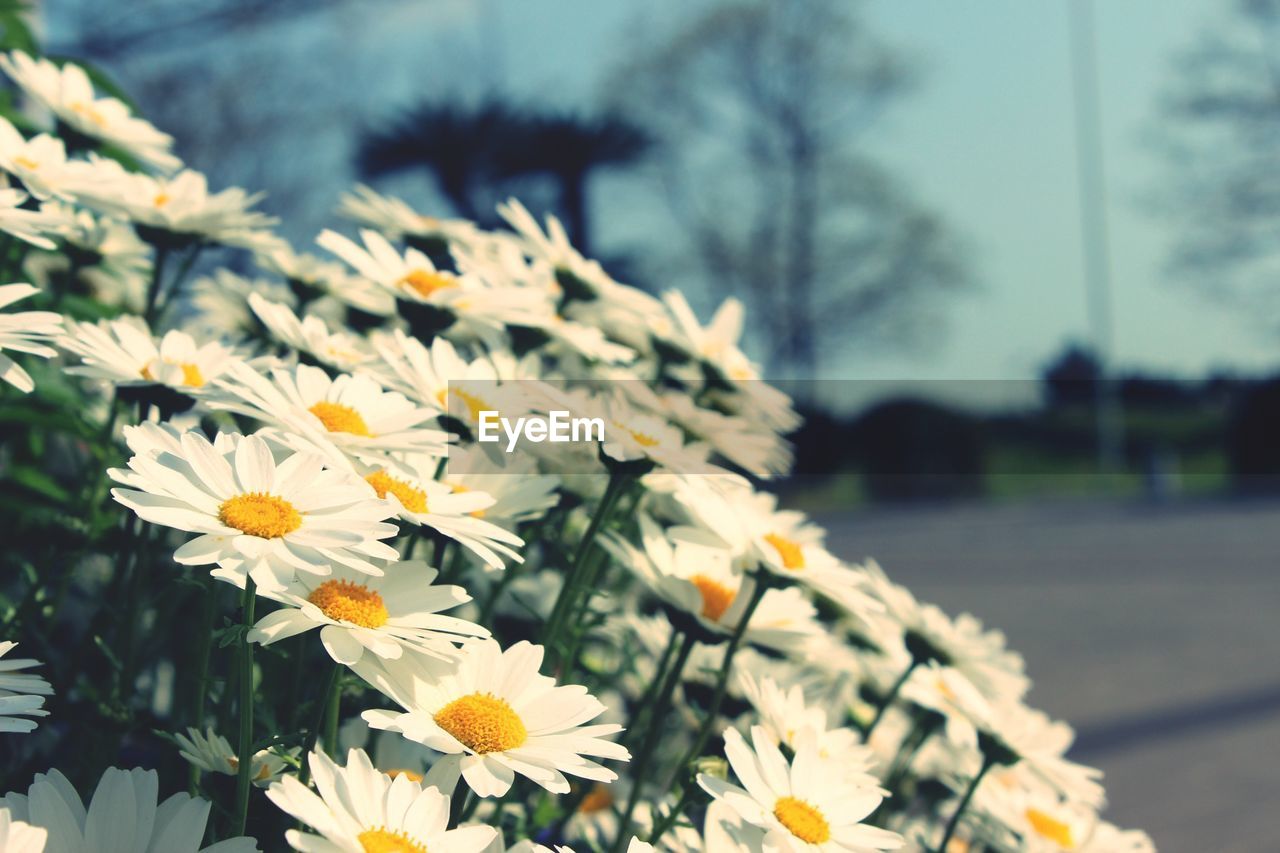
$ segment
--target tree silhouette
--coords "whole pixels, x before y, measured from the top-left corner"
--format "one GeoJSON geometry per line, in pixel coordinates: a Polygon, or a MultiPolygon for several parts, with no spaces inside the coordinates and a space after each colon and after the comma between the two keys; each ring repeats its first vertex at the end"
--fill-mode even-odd
{"type": "Polygon", "coordinates": [[[552,197],[547,206],[553,207],[563,220],[571,238],[580,250],[589,254],[588,189],[591,176],[603,168],[635,162],[646,150],[649,141],[639,129],[615,114],[592,116],[517,108],[494,97],[475,106],[453,101],[428,102],[408,110],[385,130],[372,131],[362,138],[358,152],[358,167],[365,177],[374,178],[417,170],[426,170],[459,215],[482,222],[492,222],[495,203],[520,183],[550,182],[552,197]]]}
{"type": "Polygon", "coordinates": [[[686,263],[667,263],[666,269],[701,269],[700,283],[711,297],[738,296],[749,302],[754,341],[769,367],[803,379],[815,375],[821,356],[829,360],[854,342],[882,348],[936,334],[939,322],[928,314],[943,292],[965,281],[965,268],[954,240],[938,216],[915,202],[895,178],[856,147],[857,136],[906,88],[911,76],[897,55],[866,30],[850,0],[728,0],[705,10],[655,44],[644,45],[618,70],[615,89],[619,105],[655,135],[658,186],[681,231],[669,243],[685,249],[686,263]]]}
{"type": "Polygon", "coordinates": [[[1242,309],[1277,330],[1275,281],[1280,272],[1280,122],[1280,0],[1235,0],[1230,15],[1199,34],[1195,42],[1176,56],[1174,70],[1161,102],[1160,142],[1171,168],[1156,194],[1159,206],[1179,231],[1170,251],[1170,270],[1177,278],[1202,291],[1213,303],[1242,309]]]}

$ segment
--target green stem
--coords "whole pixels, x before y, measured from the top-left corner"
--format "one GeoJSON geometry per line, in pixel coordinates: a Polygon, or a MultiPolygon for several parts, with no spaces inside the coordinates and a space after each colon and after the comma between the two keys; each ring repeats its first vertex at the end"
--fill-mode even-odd
{"type": "Polygon", "coordinates": [[[651,709],[653,701],[656,697],[656,692],[651,688],[661,683],[680,644],[680,633],[673,629],[671,635],[662,655],[655,669],[652,683],[650,689],[646,690],[639,703],[632,713],[631,718],[635,726],[629,730],[626,742],[631,745],[632,736],[638,734],[640,726],[651,709]]]}
{"type": "Polygon", "coordinates": [[[162,246],[157,246],[153,263],[152,276],[148,286],[144,314],[144,318],[149,326],[153,324],[159,308],[159,299],[162,286],[163,272],[169,256],[169,248],[162,246]]]}
{"type": "Polygon", "coordinates": [[[323,743],[325,752],[332,758],[337,758],[338,742],[338,733],[341,710],[342,684],[340,669],[334,680],[334,686],[328,692],[324,726],[323,743]]]}
{"type": "Polygon", "coordinates": [[[912,662],[894,683],[878,708],[876,713],[864,733],[864,742],[869,741],[871,734],[882,720],[888,708],[893,704],[902,688],[918,664],[914,657],[912,662]]]}
{"type": "Polygon", "coordinates": [[[962,816],[966,810],[977,788],[994,763],[989,759],[984,758],[983,764],[980,770],[970,783],[963,796],[960,803],[948,823],[941,843],[938,849],[939,853],[946,851],[962,816]]]}
{"type": "Polygon", "coordinates": [[[298,779],[305,785],[310,780],[310,755],[314,752],[334,701],[335,696],[340,697],[339,685],[345,665],[335,663],[326,682],[325,687],[317,704],[317,712],[308,733],[301,758],[301,766],[298,779]]]}
{"type": "Polygon", "coordinates": [[[687,785],[682,787],[681,793],[677,802],[672,808],[669,814],[664,817],[655,825],[648,838],[648,843],[657,849],[660,840],[675,823],[688,807],[693,800],[693,790],[692,786],[687,785]]]}
{"type": "Polygon", "coordinates": [[[242,603],[242,633],[239,645],[239,731],[236,805],[233,836],[243,836],[246,827],[252,770],[253,748],[253,712],[254,708],[252,644],[248,640],[248,633],[255,623],[256,585],[251,577],[246,579],[242,603]]]}
{"type": "Polygon", "coordinates": [[[542,643],[553,655],[557,654],[555,646],[567,617],[574,609],[583,580],[587,563],[587,556],[591,553],[596,537],[632,476],[616,471],[611,473],[605,492],[577,549],[571,569],[556,601],[543,633],[542,643]]]}
{"type": "MultiPolygon", "coordinates": [[[[216,590],[209,575],[205,574],[202,577],[202,624],[197,630],[195,656],[195,673],[190,701],[189,724],[199,730],[203,730],[205,702],[212,645],[212,638],[216,614],[216,590]]],[[[190,785],[192,796],[196,795],[201,771],[192,764],[190,776],[190,785]]]]}
{"type": "Polygon", "coordinates": [[[726,649],[718,676],[714,695],[694,742],[679,768],[686,767],[689,763],[699,756],[706,745],[726,694],[734,657],[741,644],[749,623],[769,586],[771,586],[762,571],[755,576],[755,587],[751,598],[738,623],[726,649]]]}
{"type": "Polygon", "coordinates": [[[625,809],[622,814],[618,832],[613,848],[614,852],[621,851],[628,838],[628,834],[633,820],[633,813],[639,802],[649,766],[657,749],[657,742],[663,731],[663,724],[670,708],[672,698],[696,641],[695,636],[691,633],[684,636],[671,668],[663,681],[658,697],[655,702],[644,739],[631,769],[633,782],[625,809]]]}

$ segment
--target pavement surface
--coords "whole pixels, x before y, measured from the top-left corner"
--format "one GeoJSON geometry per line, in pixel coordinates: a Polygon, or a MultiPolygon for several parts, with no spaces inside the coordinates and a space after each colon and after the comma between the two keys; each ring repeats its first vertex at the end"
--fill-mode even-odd
{"type": "Polygon", "coordinates": [[[1035,685],[1028,701],[1073,724],[1080,733],[1072,756],[1105,771],[1110,804],[1106,815],[1121,826],[1146,828],[1163,853],[1273,853],[1280,850],[1280,516],[1280,501],[1223,502],[1183,504],[1072,502],[1011,506],[972,505],[818,513],[814,518],[828,528],[830,549],[847,559],[876,558],[892,578],[950,612],[969,611],[1007,634],[1011,646],[1024,654],[1035,685]]]}

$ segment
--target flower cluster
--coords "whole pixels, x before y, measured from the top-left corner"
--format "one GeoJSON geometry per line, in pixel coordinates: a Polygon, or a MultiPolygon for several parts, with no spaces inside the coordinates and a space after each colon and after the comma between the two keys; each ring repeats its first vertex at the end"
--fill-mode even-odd
{"type": "MultiPolygon", "coordinates": [[[[0,379],[37,397],[45,375],[87,419],[88,541],[40,570],[52,587],[79,582],[91,563],[130,608],[121,618],[86,616],[85,649],[117,643],[106,676],[53,686],[111,715],[102,737],[132,738],[189,767],[191,792],[160,800],[154,771],[80,767],[102,778],[87,809],[66,777],[52,769],[0,803],[0,849],[25,851],[294,849],[354,853],[559,850],[772,851],[1153,851],[1149,838],[1107,824],[1098,772],[1067,759],[1072,729],[1027,706],[1024,663],[998,632],[919,602],[872,563],[850,564],[825,548],[823,530],[755,485],[788,472],[797,413],[741,349],[742,305],[729,300],[705,326],[679,292],[650,296],[577,252],[554,217],[541,223],[515,200],[501,206],[505,231],[426,216],[362,186],[340,208],[359,227],[353,237],[326,229],[311,255],[284,242],[242,189],[214,191],[170,152],[170,140],[117,99],[100,95],[81,68],[12,52],[0,65],[48,124],[0,122],[0,230],[21,242],[17,266],[36,282],[0,286],[0,307],[32,297],[43,310],[0,314],[0,350],[49,359],[35,377],[0,353],[0,379]],[[603,425],[600,437],[561,445],[530,443],[514,454],[482,441],[486,415],[533,419],[559,410],[603,425]],[[205,617],[178,628],[179,644],[146,643],[180,601],[205,617]],[[192,682],[178,702],[164,678],[177,667],[192,682]]],[[[54,689],[23,660],[0,660],[0,733],[31,731],[54,689]]],[[[22,627],[58,615],[53,605],[22,612],[22,627]]]]}

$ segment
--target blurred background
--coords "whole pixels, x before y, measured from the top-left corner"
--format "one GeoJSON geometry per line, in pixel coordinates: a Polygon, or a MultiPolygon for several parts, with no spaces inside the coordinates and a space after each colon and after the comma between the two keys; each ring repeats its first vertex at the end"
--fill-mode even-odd
{"type": "Polygon", "coordinates": [[[177,136],[177,153],[216,184],[260,189],[295,247],[308,250],[345,189],[361,180],[430,214],[495,224],[494,203],[510,195],[563,220],[577,246],[622,279],[654,291],[682,287],[704,318],[727,296],[746,303],[745,349],[802,401],[810,422],[796,437],[799,473],[782,486],[791,503],[816,513],[844,558],[875,557],[921,597],[1005,628],[1038,683],[1031,700],[1080,727],[1076,757],[1106,769],[1115,822],[1148,828],[1163,851],[1274,851],[1267,804],[1280,799],[1280,658],[1275,637],[1280,445],[1280,0],[1043,0],[863,0],[132,0],[42,0],[39,29],[50,51],[104,68],[158,125],[177,136]]]}

